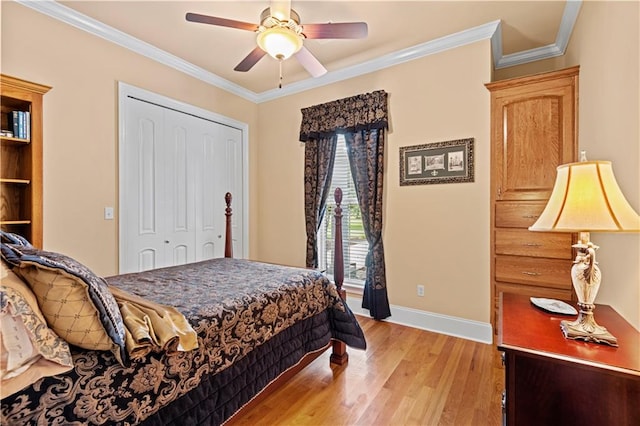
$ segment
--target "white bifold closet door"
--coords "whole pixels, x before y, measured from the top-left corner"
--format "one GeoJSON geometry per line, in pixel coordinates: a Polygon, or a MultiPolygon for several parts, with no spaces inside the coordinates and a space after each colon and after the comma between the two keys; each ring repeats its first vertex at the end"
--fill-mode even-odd
{"type": "MultiPolygon", "coordinates": [[[[121,178],[125,183],[120,185],[121,215],[121,255],[120,273],[134,272],[194,262],[224,255],[225,210],[224,193],[233,193],[233,208],[235,213],[242,212],[242,130],[132,98],[126,99],[125,135],[121,155],[121,178]]],[[[241,241],[238,228],[239,220],[234,220],[234,245],[241,241]]]]}

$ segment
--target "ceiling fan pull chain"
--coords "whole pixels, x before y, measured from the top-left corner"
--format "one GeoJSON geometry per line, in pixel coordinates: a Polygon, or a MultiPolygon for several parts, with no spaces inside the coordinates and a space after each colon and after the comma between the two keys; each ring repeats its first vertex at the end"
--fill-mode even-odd
{"type": "Polygon", "coordinates": [[[282,64],[283,62],[281,58],[279,61],[279,89],[283,88],[282,87],[283,76],[282,75],[282,64]]]}

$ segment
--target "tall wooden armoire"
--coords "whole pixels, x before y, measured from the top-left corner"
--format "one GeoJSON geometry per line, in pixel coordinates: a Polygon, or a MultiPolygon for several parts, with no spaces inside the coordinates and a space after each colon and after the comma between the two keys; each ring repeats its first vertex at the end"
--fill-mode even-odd
{"type": "Polygon", "coordinates": [[[578,104],[578,82],[579,66],[558,71],[488,83],[486,86],[491,93],[491,277],[492,325],[496,331],[499,292],[507,292],[565,300],[574,299],[570,274],[573,258],[572,245],[576,238],[575,234],[530,232],[527,228],[534,223],[544,208],[554,185],[557,166],[577,160],[578,104]]]}

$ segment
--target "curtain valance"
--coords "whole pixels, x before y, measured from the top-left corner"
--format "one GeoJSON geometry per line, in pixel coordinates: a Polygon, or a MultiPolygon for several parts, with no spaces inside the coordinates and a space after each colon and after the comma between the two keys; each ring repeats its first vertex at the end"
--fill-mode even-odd
{"type": "Polygon", "coordinates": [[[330,137],[337,131],[355,131],[388,128],[387,94],[383,89],[369,93],[362,94],[302,109],[302,120],[299,140],[303,142],[310,140],[330,137]]]}

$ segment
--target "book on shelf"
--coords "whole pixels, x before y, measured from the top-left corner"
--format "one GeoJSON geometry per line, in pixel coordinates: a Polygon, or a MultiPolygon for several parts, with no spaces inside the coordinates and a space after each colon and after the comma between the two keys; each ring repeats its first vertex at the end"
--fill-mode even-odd
{"type": "Polygon", "coordinates": [[[30,140],[30,129],[31,125],[30,120],[31,119],[29,111],[23,111],[15,110],[8,113],[8,123],[11,128],[9,131],[12,132],[12,137],[23,139],[30,140]]]}
{"type": "Polygon", "coordinates": [[[30,130],[31,126],[31,120],[30,113],[29,111],[25,111],[24,116],[25,114],[25,139],[30,140],[31,138],[30,130]]]}

